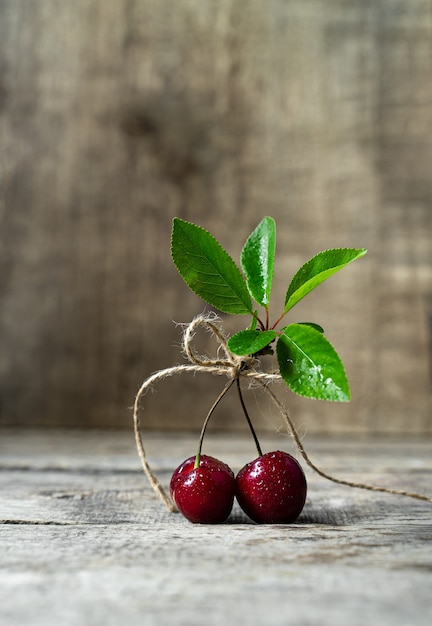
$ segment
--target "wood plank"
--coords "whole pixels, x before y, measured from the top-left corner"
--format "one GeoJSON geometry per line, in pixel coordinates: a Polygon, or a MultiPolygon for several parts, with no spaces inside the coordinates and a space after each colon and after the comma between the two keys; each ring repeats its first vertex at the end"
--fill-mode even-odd
{"type": "MultiPolygon", "coordinates": [[[[177,514],[168,513],[149,488],[140,469],[131,434],[122,433],[39,432],[2,431],[0,443],[0,622],[13,626],[96,624],[164,625],[236,623],[240,624],[364,626],[365,621],[386,626],[429,625],[432,612],[432,504],[410,499],[352,489],[326,481],[306,469],[309,484],[308,501],[297,523],[289,525],[255,525],[236,507],[227,524],[212,526],[192,525],[177,514]]],[[[326,439],[309,438],[305,444],[316,463],[340,477],[430,493],[432,458],[429,441],[326,439]]],[[[195,448],[196,437],[153,434],[147,438],[149,458],[165,486],[174,467],[195,448]]],[[[249,438],[210,435],[206,443],[209,453],[219,456],[237,469],[254,454],[249,438]]],[[[263,438],[262,447],[292,449],[292,442],[282,436],[263,438]]]]}

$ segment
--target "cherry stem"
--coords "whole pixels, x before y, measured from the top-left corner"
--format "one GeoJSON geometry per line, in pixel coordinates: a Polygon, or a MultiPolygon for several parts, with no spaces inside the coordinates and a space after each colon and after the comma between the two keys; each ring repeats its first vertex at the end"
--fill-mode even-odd
{"type": "Polygon", "coordinates": [[[236,377],[237,387],[238,393],[241,405],[251,432],[254,439],[257,450],[259,457],[263,455],[262,451],[257,435],[250,418],[244,402],[243,395],[241,390],[240,379],[236,377]]]}
{"type": "Polygon", "coordinates": [[[224,388],[215,401],[209,411],[204,421],[200,435],[199,443],[198,448],[195,459],[194,468],[195,469],[199,467],[200,463],[202,447],[205,434],[209,420],[219,403],[234,383],[236,379],[232,379],[226,384],[224,388]]]}

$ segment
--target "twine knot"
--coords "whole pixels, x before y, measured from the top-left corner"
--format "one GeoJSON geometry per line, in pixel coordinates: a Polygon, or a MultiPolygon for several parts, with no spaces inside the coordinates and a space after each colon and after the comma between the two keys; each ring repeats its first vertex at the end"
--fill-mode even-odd
{"type": "Polygon", "coordinates": [[[278,373],[264,372],[259,369],[260,361],[252,355],[240,356],[234,354],[228,349],[227,337],[219,323],[219,318],[214,314],[196,316],[193,321],[186,325],[183,335],[182,344],[182,351],[192,366],[196,367],[195,371],[206,371],[216,374],[226,375],[235,379],[242,377],[265,380],[270,382],[282,379],[278,373]],[[194,346],[194,339],[197,331],[200,327],[210,332],[214,337],[219,345],[216,358],[209,358],[197,353],[194,346]]]}

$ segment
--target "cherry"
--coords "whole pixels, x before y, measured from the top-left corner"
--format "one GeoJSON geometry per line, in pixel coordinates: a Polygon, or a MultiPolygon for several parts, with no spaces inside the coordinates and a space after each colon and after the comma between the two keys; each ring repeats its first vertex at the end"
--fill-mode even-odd
{"type": "Polygon", "coordinates": [[[199,467],[195,467],[196,456],[189,457],[174,471],[170,483],[170,489],[171,495],[179,511],[190,521],[194,523],[204,523],[215,524],[224,522],[230,514],[233,505],[235,490],[235,477],[229,466],[219,460],[207,455],[200,455],[199,467]]]}
{"type": "Polygon", "coordinates": [[[297,460],[286,452],[276,451],[264,454],[244,466],[239,472],[236,478],[236,497],[243,511],[253,520],[258,523],[289,523],[294,521],[302,511],[306,499],[307,487],[306,478],[300,465],[297,460]]]}

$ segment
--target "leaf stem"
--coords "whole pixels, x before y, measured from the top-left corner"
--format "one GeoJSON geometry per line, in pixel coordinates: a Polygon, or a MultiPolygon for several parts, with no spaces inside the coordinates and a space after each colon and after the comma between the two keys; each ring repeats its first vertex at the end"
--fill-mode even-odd
{"type": "Polygon", "coordinates": [[[262,451],[257,435],[250,418],[245,405],[241,388],[240,383],[240,379],[236,377],[237,387],[238,393],[241,405],[251,432],[255,442],[256,447],[258,452],[258,456],[262,456],[262,451]]]}
{"type": "Polygon", "coordinates": [[[276,327],[281,321],[285,316],[286,315],[286,311],[283,311],[279,318],[276,321],[271,328],[271,330],[274,330],[276,327]]]}
{"type": "Polygon", "coordinates": [[[204,421],[200,435],[200,437],[194,465],[194,469],[198,468],[200,464],[201,454],[203,442],[208,423],[214,411],[219,403],[234,383],[236,379],[232,379],[226,384],[224,388],[215,401],[209,411],[204,421]]]}
{"type": "Polygon", "coordinates": [[[262,331],[266,330],[266,327],[262,321],[258,316],[256,312],[253,312],[252,315],[256,320],[260,327],[260,328],[262,331]]]}

